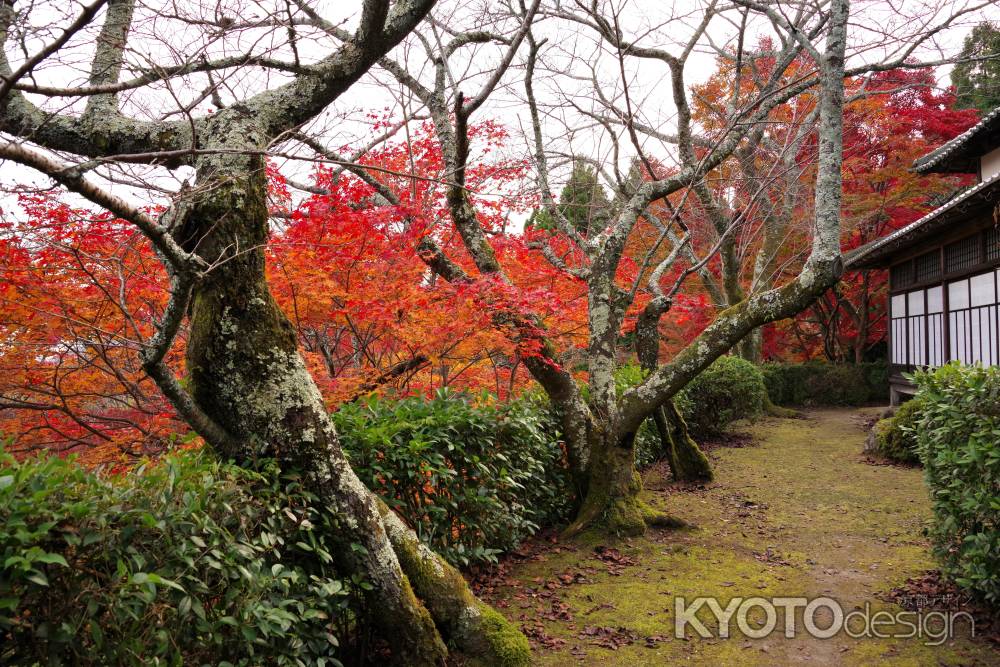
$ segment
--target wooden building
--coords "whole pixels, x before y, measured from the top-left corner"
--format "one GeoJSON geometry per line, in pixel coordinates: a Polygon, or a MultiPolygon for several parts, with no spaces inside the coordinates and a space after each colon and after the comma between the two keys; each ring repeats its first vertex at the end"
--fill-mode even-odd
{"type": "Polygon", "coordinates": [[[935,367],[955,359],[967,364],[1000,365],[1000,214],[1000,107],[966,132],[916,161],[912,167],[919,173],[976,174],[978,182],[912,224],[850,253],[844,260],[848,270],[889,269],[889,335],[890,399],[894,406],[915,390],[901,373],[924,367],[935,367]]]}

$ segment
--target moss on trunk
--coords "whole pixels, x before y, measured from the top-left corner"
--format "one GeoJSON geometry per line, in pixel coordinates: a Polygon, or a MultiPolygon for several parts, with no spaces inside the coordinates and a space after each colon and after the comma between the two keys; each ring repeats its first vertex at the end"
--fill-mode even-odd
{"type": "MultiPolygon", "coordinates": [[[[209,155],[198,164],[198,183],[177,236],[189,249],[196,251],[214,267],[194,293],[187,353],[187,367],[192,395],[201,409],[232,436],[219,453],[249,466],[264,458],[275,458],[283,469],[300,471],[305,486],[341,516],[343,531],[335,558],[343,571],[360,574],[372,585],[367,600],[380,633],[392,646],[397,665],[440,665],[447,657],[444,634],[465,650],[477,642],[492,649],[479,651],[484,655],[509,657],[489,664],[523,665],[511,656],[528,655],[527,639],[474,596],[459,573],[435,556],[429,559],[443,576],[427,577],[410,567],[417,580],[411,582],[400,561],[412,566],[413,560],[406,545],[419,544],[417,537],[392,514],[399,552],[391,544],[378,499],[358,480],[342,451],[321,395],[298,352],[294,328],[272,297],[266,280],[264,248],[268,232],[264,162],[259,156],[209,155]],[[463,604],[443,605],[441,600],[461,600],[463,604]]],[[[236,133],[244,144],[253,139],[253,126],[232,120],[225,132],[236,133]]]]}
{"type": "Polygon", "coordinates": [[[658,429],[661,417],[667,434],[668,461],[675,479],[679,481],[709,481],[713,479],[713,474],[710,462],[690,435],[686,422],[673,401],[669,401],[660,408],[661,416],[658,420],[658,429]]]}
{"type": "Polygon", "coordinates": [[[625,535],[643,534],[646,527],[643,509],[638,497],[642,489],[642,483],[634,464],[634,436],[618,442],[600,438],[592,440],[590,446],[591,458],[587,493],[576,518],[566,531],[569,536],[591,526],[604,528],[610,532],[625,535]]]}
{"type": "Polygon", "coordinates": [[[295,331],[272,297],[265,276],[264,244],[267,238],[266,188],[263,159],[256,157],[213,157],[198,166],[199,183],[183,226],[177,230],[180,240],[215,266],[195,292],[187,351],[187,365],[192,395],[202,410],[232,435],[232,446],[220,454],[249,466],[264,458],[275,458],[283,469],[300,471],[308,488],[343,516],[345,529],[337,556],[339,567],[364,576],[373,586],[368,600],[400,664],[436,665],[448,654],[428,611],[414,593],[390,546],[373,496],[357,479],[343,455],[319,392],[298,353],[295,331]],[[351,548],[352,542],[365,546],[363,553],[351,548]]]}
{"type": "Polygon", "coordinates": [[[403,568],[417,593],[426,605],[446,640],[474,664],[495,667],[523,667],[531,664],[530,646],[525,636],[501,614],[479,600],[473,595],[461,573],[422,543],[383,502],[379,504],[390,538],[403,568]]]}
{"type": "Polygon", "coordinates": [[[641,477],[635,467],[634,440],[634,432],[619,440],[598,441],[591,444],[591,464],[588,490],[576,519],[565,531],[565,536],[571,536],[591,527],[619,536],[633,536],[643,534],[648,526],[667,527],[678,527],[684,525],[682,521],[652,508],[641,499],[642,485],[641,477]]]}

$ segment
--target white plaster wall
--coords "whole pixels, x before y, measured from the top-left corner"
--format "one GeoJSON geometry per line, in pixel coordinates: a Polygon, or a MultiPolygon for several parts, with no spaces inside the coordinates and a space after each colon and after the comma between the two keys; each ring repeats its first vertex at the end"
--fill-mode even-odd
{"type": "Polygon", "coordinates": [[[999,147],[981,157],[981,170],[982,180],[985,181],[994,176],[1000,173],[1000,147],[999,147]]]}

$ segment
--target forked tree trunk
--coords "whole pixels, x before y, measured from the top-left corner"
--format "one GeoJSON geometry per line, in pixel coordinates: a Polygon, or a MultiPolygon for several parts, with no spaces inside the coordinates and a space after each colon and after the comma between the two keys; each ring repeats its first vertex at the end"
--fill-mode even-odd
{"type": "MultiPolygon", "coordinates": [[[[644,509],[637,496],[641,486],[635,471],[631,442],[640,424],[715,359],[759,326],[791,316],[806,308],[839,279],[843,269],[840,253],[840,225],[842,178],[843,88],[848,0],[832,0],[824,56],[820,69],[818,151],[815,225],[810,255],[798,276],[784,286],[751,296],[726,309],[668,364],[660,367],[640,386],[626,391],[619,401],[600,401],[605,414],[596,416],[593,432],[601,435],[593,439],[588,493],[574,527],[578,529],[602,516],[619,521],[625,528],[636,523],[635,518],[643,516],[644,509]]],[[[614,274],[613,270],[591,281],[591,337],[590,354],[603,353],[611,333],[618,333],[607,315],[608,306],[598,302],[599,309],[595,309],[594,287],[614,274]]],[[[594,382],[594,368],[602,372],[599,385],[603,395],[608,394],[610,356],[590,360],[591,378],[594,382]]],[[[594,262],[590,268],[592,274],[617,265],[617,254],[623,246],[620,238],[611,236],[620,242],[609,250],[611,262],[594,262]]],[[[683,88],[678,77],[674,77],[675,97],[683,99],[683,88]]]]}
{"type": "MultiPolygon", "coordinates": [[[[595,417],[591,430],[589,475],[587,493],[578,516],[568,530],[571,535],[591,525],[602,525],[613,532],[634,534],[643,530],[646,525],[678,525],[677,520],[654,512],[640,500],[641,482],[635,469],[633,444],[636,431],[640,425],[721,354],[733,346],[756,326],[795,314],[808,306],[842,274],[842,263],[836,250],[830,248],[816,260],[811,260],[797,279],[786,285],[764,294],[755,296],[725,311],[668,365],[661,367],[641,386],[627,392],[617,404],[605,405],[605,418],[595,417]],[[649,389],[661,380],[663,389],[649,389]]],[[[832,246],[835,241],[821,240],[832,246]]],[[[594,412],[593,395],[590,410],[594,412]]]]}
{"type": "MultiPolygon", "coordinates": [[[[501,616],[475,598],[459,573],[429,550],[419,548],[415,535],[360,482],[345,458],[319,392],[298,352],[294,328],[274,301],[265,278],[264,244],[268,234],[264,162],[260,157],[216,155],[198,161],[198,184],[180,238],[216,267],[194,294],[187,359],[191,390],[200,408],[232,435],[231,442],[216,445],[222,456],[250,466],[262,458],[275,458],[283,469],[300,471],[306,487],[340,515],[343,532],[337,536],[339,567],[364,576],[373,587],[367,598],[382,635],[392,642],[397,663],[408,665],[439,665],[446,657],[445,639],[478,660],[497,665],[521,665],[530,662],[528,641],[501,616]],[[365,547],[352,550],[352,543],[365,547]]],[[[211,136],[221,137],[220,146],[242,146],[256,139],[252,123],[232,123],[211,136]]]]}
{"type": "MultiPolygon", "coordinates": [[[[635,465],[636,431],[622,431],[611,416],[595,420],[588,434],[589,461],[586,492],[577,517],[567,530],[568,535],[596,525],[612,533],[628,535],[642,534],[648,526],[675,527],[683,525],[681,521],[652,508],[641,500],[642,482],[635,465]]],[[[687,433],[687,427],[671,400],[652,409],[648,415],[656,424],[664,453],[676,478],[684,480],[711,480],[711,468],[707,459],[687,433]]],[[[669,308],[669,301],[661,297],[649,302],[637,320],[635,348],[640,365],[645,371],[652,371],[658,365],[659,345],[659,320],[669,308]]],[[[601,392],[591,392],[591,413],[614,415],[612,384],[601,392]],[[594,408],[602,402],[606,404],[603,411],[594,408]]],[[[604,348],[591,343],[591,354],[607,356],[607,369],[613,368],[614,348],[607,344],[604,348]]],[[[610,377],[610,369],[603,374],[610,377]]],[[[607,377],[603,385],[609,385],[607,377]]]]}
{"type": "Polygon", "coordinates": [[[644,532],[649,511],[638,498],[642,488],[641,479],[635,467],[635,432],[623,433],[615,422],[616,389],[614,376],[621,311],[611,269],[594,265],[589,283],[588,304],[589,335],[588,350],[589,390],[588,405],[592,418],[591,427],[586,433],[589,456],[586,474],[586,491],[576,518],[565,533],[571,535],[591,526],[597,526],[612,533],[634,535],[644,532]]]}

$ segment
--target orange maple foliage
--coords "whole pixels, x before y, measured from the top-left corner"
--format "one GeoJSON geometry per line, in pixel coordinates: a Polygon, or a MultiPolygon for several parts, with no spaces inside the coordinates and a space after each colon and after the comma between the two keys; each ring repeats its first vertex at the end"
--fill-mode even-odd
{"type": "MultiPolygon", "coordinates": [[[[80,453],[86,462],[102,462],[159,451],[185,430],[154,384],[142,374],[138,358],[139,341],[152,334],[152,322],[167,301],[163,271],[144,237],[128,225],[112,218],[73,208],[41,195],[22,197],[20,202],[27,215],[22,223],[4,222],[0,230],[0,431],[13,439],[13,452],[27,452],[41,447],[80,453]]],[[[177,366],[183,353],[183,346],[171,353],[171,363],[177,366]]]]}
{"type": "MultiPolygon", "coordinates": [[[[524,389],[531,381],[520,360],[529,351],[493,325],[494,308],[520,309],[529,302],[557,341],[568,348],[584,344],[585,290],[527,246],[525,235],[504,232],[510,216],[527,209],[514,187],[524,174],[525,164],[501,155],[506,133],[497,124],[485,123],[474,130],[474,145],[484,154],[498,154],[469,175],[471,196],[515,284],[504,288],[483,281],[454,286],[431,276],[415,249],[420,238],[429,233],[459,261],[470,265],[444,211],[440,152],[426,127],[408,141],[390,145],[365,157],[374,178],[397,194],[399,206],[375,200],[375,190],[356,176],[320,168],[313,177],[312,189],[323,192],[295,202],[277,169],[270,169],[270,195],[278,215],[267,251],[267,271],[274,295],[297,329],[304,356],[330,407],[371,392],[426,393],[445,386],[474,392],[487,391],[503,399],[524,389]]],[[[12,451],[23,454],[43,448],[78,454],[88,464],[124,461],[188,441],[187,429],[141,370],[137,355],[167,301],[167,277],[146,240],[128,224],[39,195],[22,198],[23,220],[4,222],[0,235],[0,434],[13,439],[12,451]]],[[[170,354],[169,364],[183,377],[184,333],[170,354]]]]}
{"type": "MultiPolygon", "coordinates": [[[[586,342],[586,288],[582,281],[548,263],[536,245],[541,239],[571,267],[580,262],[566,238],[547,230],[511,231],[511,219],[525,214],[536,201],[519,193],[528,165],[505,154],[506,131],[487,121],[473,130],[473,149],[480,158],[468,176],[469,195],[511,282],[480,279],[454,285],[434,277],[417,254],[417,243],[427,234],[472,275],[477,275],[445,210],[441,154],[430,127],[419,128],[406,140],[388,144],[366,156],[366,176],[392,191],[396,205],[382,200],[371,184],[349,172],[323,168],[314,173],[309,197],[295,198],[277,169],[270,168],[271,204],[277,214],[267,251],[268,275],[274,294],[296,328],[304,355],[331,408],[370,392],[427,393],[442,387],[491,392],[504,400],[532,383],[522,363],[538,339],[498,324],[497,310],[535,313],[565,365],[582,378],[586,342]]],[[[109,216],[69,206],[46,194],[21,197],[24,217],[0,220],[0,436],[13,439],[12,451],[23,454],[42,448],[79,453],[88,464],[131,460],[191,440],[184,425],[141,370],[137,356],[167,301],[167,277],[147,241],[132,227],[109,216]]],[[[849,249],[907,223],[928,210],[930,197],[951,190],[956,180],[917,176],[907,170],[912,159],[974,123],[974,113],[953,111],[953,97],[932,90],[928,71],[883,72],[870,85],[892,94],[860,97],[847,106],[844,246],[849,249]]],[[[760,244],[763,203],[777,204],[786,193],[777,181],[764,191],[739,183],[733,161],[726,161],[707,180],[748,212],[737,231],[740,253],[749,262],[740,275],[746,290],[749,264],[760,244]]],[[[690,275],[661,323],[662,353],[670,356],[699,334],[718,308],[698,279],[690,275]]],[[[808,314],[766,328],[765,355],[780,358],[817,356],[829,338],[808,314]]],[[[864,346],[884,335],[884,279],[847,277],[837,297],[870,310],[864,346]]],[[[629,242],[617,278],[620,286],[644,285],[651,264],[642,261],[660,233],[649,219],[641,219],[629,242]]],[[[680,194],[654,205],[652,213],[668,220],[673,208],[682,208],[697,253],[705,254],[715,242],[709,221],[692,197],[680,194]]],[[[726,130],[713,124],[712,100],[723,99],[734,73],[724,68],[694,95],[696,116],[709,136],[726,130]]],[[[771,142],[784,143],[813,102],[806,95],[776,109],[766,131],[771,142]]],[[[795,219],[809,220],[815,141],[810,137],[795,156],[802,193],[795,202],[795,219]]],[[[791,226],[777,262],[782,278],[796,269],[810,230],[791,226]]],[[[649,296],[640,289],[621,330],[626,337],[649,296]]],[[[184,376],[184,333],[167,359],[179,376],[184,376]]],[[[836,333],[849,347],[859,335],[841,317],[836,333]]],[[[661,280],[670,287],[688,264],[680,260],[661,280]]],[[[766,167],[770,156],[764,151],[751,157],[766,167]]],[[[757,64],[762,76],[768,67],[766,53],[757,64]]],[[[707,269],[719,278],[718,258],[707,269]]]]}

